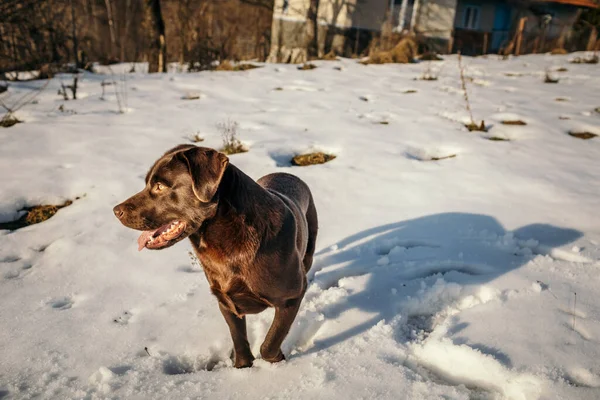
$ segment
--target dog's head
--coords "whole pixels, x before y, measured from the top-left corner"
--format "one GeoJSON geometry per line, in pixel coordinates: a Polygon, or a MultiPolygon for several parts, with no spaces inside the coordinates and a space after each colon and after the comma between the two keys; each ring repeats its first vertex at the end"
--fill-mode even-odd
{"type": "Polygon", "coordinates": [[[156,161],[147,174],[145,189],[118,205],[113,210],[117,218],[126,226],[133,229],[144,231],[138,239],[139,249],[162,249],[172,245],[197,231],[205,220],[213,217],[216,213],[218,202],[217,190],[228,164],[228,158],[215,150],[191,145],[180,145],[168,151],[156,161]]]}

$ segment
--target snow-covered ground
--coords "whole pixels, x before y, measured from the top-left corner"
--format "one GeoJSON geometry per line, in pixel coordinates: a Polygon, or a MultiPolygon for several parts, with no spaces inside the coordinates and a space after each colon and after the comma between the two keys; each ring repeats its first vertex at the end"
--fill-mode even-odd
{"type": "MultiPolygon", "coordinates": [[[[127,86],[126,113],[119,115],[113,87],[108,86],[103,101],[100,82],[111,75],[85,75],[80,83],[79,100],[65,102],[57,93],[61,79],[55,78],[43,94],[16,114],[26,122],[0,131],[0,222],[17,218],[23,206],[58,203],[82,196],[48,221],[12,232],[0,231],[0,398],[252,399],[600,399],[600,137],[585,141],[566,135],[571,128],[600,133],[600,66],[568,64],[568,56],[534,55],[502,61],[495,57],[464,60],[474,117],[491,127],[488,133],[468,132],[461,123],[467,118],[455,56],[432,66],[441,73],[438,81],[418,81],[427,64],[363,66],[352,60],[317,62],[316,70],[298,71],[294,65],[268,65],[252,71],[126,75],[127,84],[114,66],[120,87],[127,86]],[[314,194],[320,219],[318,253],[311,273],[312,281],[295,324],[283,347],[288,360],[274,366],[258,359],[252,369],[236,370],[229,359],[230,336],[200,267],[190,259],[188,241],[159,252],[136,252],[136,232],[125,228],[113,216],[111,207],[141,189],[147,167],[167,149],[200,133],[206,146],[219,147],[221,139],[215,124],[228,120],[240,122],[240,137],[251,151],[230,157],[231,162],[254,178],[276,171],[292,172],[308,182],[314,194]],[[289,160],[295,153],[315,149],[336,153],[336,160],[320,166],[290,167],[289,160]],[[567,68],[557,84],[543,84],[545,69],[567,68]],[[525,126],[501,125],[505,119],[523,119],[525,126]],[[190,94],[200,94],[199,100],[183,100],[190,94]],[[486,140],[494,135],[511,141],[486,140]]],[[[272,311],[249,317],[249,334],[255,355],[273,316],[272,311]]],[[[42,82],[12,83],[8,94],[14,99],[42,82]]]]}

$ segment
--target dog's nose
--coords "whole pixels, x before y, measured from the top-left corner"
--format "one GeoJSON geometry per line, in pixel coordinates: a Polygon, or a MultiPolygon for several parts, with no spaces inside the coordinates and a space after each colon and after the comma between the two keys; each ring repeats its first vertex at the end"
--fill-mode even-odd
{"type": "Polygon", "coordinates": [[[113,208],[113,211],[115,215],[118,219],[121,219],[124,215],[124,208],[122,204],[119,204],[113,208]]]}

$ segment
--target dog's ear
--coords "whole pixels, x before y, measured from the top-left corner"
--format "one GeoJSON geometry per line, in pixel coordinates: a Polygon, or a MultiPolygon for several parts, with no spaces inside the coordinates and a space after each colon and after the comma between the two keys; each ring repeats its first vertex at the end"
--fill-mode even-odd
{"type": "Polygon", "coordinates": [[[182,157],[186,160],[193,183],[193,189],[194,193],[199,200],[205,203],[210,202],[215,195],[229,161],[227,156],[213,149],[198,147],[195,146],[180,153],[182,157]]]}

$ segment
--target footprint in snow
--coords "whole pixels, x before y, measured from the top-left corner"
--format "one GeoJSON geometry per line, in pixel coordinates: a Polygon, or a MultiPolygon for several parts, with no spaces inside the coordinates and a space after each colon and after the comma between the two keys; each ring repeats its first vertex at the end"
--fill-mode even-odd
{"type": "Polygon", "coordinates": [[[129,321],[133,315],[130,311],[124,311],[120,316],[114,319],[113,320],[114,323],[120,325],[126,325],[130,322],[129,321]]]}
{"type": "Polygon", "coordinates": [[[71,297],[65,296],[67,297],[63,297],[55,298],[47,302],[46,304],[52,308],[58,310],[67,310],[73,307],[74,303],[74,301],[71,297]]]}

